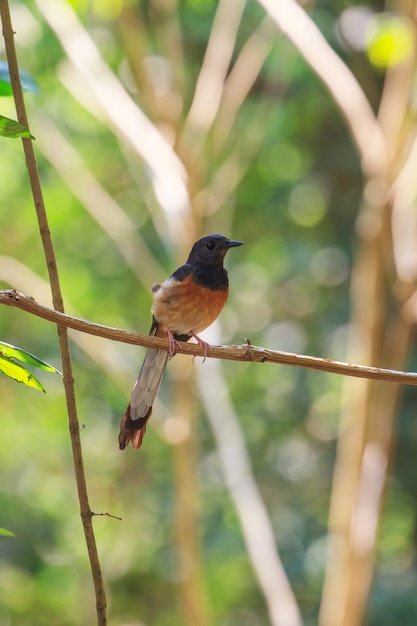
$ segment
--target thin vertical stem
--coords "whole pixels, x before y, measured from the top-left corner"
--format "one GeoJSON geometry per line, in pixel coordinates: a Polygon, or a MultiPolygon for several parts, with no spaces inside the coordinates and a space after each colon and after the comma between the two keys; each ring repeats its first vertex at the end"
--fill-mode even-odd
{"type": "MultiPolygon", "coordinates": [[[[89,503],[84,468],[81,444],[79,423],[77,413],[74,384],[67,328],[58,324],[57,328],[62,364],[63,377],[75,474],[82,522],[87,546],[95,589],[97,618],[98,626],[103,626],[107,625],[106,610],[106,598],[92,522],[93,515],[89,503]]],[[[31,188],[37,216],[50,282],[53,303],[55,310],[64,313],[64,307],[55,255],[48,222],[32,139],[22,139],[31,188]]],[[[7,58],[18,120],[23,126],[29,127],[20,79],[12,25],[8,0],[0,0],[0,11],[7,58]]]]}

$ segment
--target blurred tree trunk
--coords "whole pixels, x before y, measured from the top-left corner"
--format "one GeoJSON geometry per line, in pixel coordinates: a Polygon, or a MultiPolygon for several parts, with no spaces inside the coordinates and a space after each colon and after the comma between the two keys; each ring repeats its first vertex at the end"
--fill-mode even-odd
{"type": "MultiPolygon", "coordinates": [[[[372,177],[365,173],[364,198],[357,222],[357,247],[351,282],[351,310],[350,327],[352,335],[349,358],[352,362],[396,369],[406,369],[411,333],[414,321],[408,313],[407,302],[414,292],[415,267],[409,272],[401,271],[401,254],[404,233],[396,227],[399,211],[409,210],[408,201],[414,202],[414,198],[404,196],[404,187],[410,185],[407,179],[408,165],[416,127],[408,123],[410,91],[415,62],[414,55],[404,63],[388,70],[381,99],[378,119],[386,141],[388,157],[385,170],[372,177]]],[[[395,427],[400,391],[398,385],[345,378],[340,433],[331,499],[329,527],[329,560],[325,581],[319,622],[321,626],[359,626],[363,621],[374,572],[376,546],[386,484],[395,441],[395,427]]]]}
{"type": "MultiPolygon", "coordinates": [[[[358,379],[346,379],[344,386],[341,427],[332,493],[329,525],[330,541],[330,560],[323,597],[320,622],[321,626],[355,626],[362,623],[373,574],[376,542],[384,492],[393,445],[395,420],[398,403],[399,386],[358,379]]],[[[407,359],[411,326],[403,316],[401,302],[393,303],[390,294],[392,285],[387,281],[386,262],[392,251],[384,245],[384,226],[380,223],[372,237],[360,236],[361,248],[354,267],[352,279],[352,304],[351,327],[355,336],[349,359],[357,363],[364,363],[394,369],[404,369],[407,359]]],[[[381,216],[390,212],[385,204],[380,207],[381,216]]],[[[374,208],[363,207],[362,216],[374,208]]]]}

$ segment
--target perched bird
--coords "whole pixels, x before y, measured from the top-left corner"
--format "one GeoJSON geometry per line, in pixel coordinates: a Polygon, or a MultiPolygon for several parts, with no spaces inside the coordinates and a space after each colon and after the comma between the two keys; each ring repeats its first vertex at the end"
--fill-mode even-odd
{"type": "Polygon", "coordinates": [[[224,257],[230,248],[242,245],[242,242],[231,240],[219,234],[214,234],[199,239],[193,246],[186,263],[180,267],[166,280],[160,285],[153,285],[153,305],[151,310],[153,317],[150,335],[169,339],[169,352],[149,348],[132,392],[129,404],[121,421],[119,437],[119,446],[122,451],[131,441],[134,449],[139,449],[146,431],[147,422],[151,415],[153,403],[159,389],[163,373],[168,357],[172,357],[180,346],[179,341],[187,341],[193,336],[203,348],[206,356],[208,345],[196,334],[202,331],[214,322],[225,305],[228,295],[228,275],[223,265],[224,257]]]}

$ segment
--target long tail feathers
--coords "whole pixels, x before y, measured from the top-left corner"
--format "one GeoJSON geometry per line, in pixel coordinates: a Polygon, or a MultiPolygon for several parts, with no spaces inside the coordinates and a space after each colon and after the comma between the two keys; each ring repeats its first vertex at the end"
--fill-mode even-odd
{"type": "Polygon", "coordinates": [[[134,449],[139,449],[146,431],[147,422],[151,415],[152,411],[152,406],[159,389],[168,356],[167,352],[159,350],[151,349],[147,353],[138,377],[131,395],[130,402],[121,421],[119,436],[119,447],[122,451],[131,442],[134,449]]]}

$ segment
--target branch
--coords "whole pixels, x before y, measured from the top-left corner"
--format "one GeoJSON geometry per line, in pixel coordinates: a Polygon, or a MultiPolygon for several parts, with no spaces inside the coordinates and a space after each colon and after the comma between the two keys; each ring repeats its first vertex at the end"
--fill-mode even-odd
{"type": "Polygon", "coordinates": [[[192,103],[186,120],[184,124],[183,136],[191,138],[196,142],[196,137],[191,136],[195,133],[203,140],[212,125],[217,114],[221,99],[225,81],[236,42],[237,31],[241,20],[245,4],[242,0],[231,2],[227,0],[219,0],[204,58],[198,78],[192,103]]]}
{"type": "MultiPolygon", "coordinates": [[[[58,325],[57,329],[59,346],[61,357],[65,395],[75,475],[82,522],[90,563],[95,592],[97,621],[98,626],[103,626],[107,625],[106,608],[106,597],[92,522],[92,514],[89,503],[83,460],[80,435],[68,334],[66,325],[58,325]]],[[[50,231],[33,144],[30,139],[22,139],[23,146],[31,189],[44,251],[45,259],[48,270],[53,303],[54,307],[64,314],[64,307],[54,249],[50,231]]],[[[9,7],[8,0],[0,0],[0,12],[7,59],[17,116],[20,123],[29,128],[14,41],[14,36],[9,7]]]]}
{"type": "MultiPolygon", "coordinates": [[[[417,373],[394,370],[354,364],[311,356],[301,355],[254,346],[246,339],[247,344],[226,346],[210,346],[206,357],[246,362],[272,363],[310,369],[359,378],[370,379],[401,384],[417,385],[417,373]]],[[[0,290],[0,304],[15,307],[59,325],[85,333],[124,343],[168,351],[170,346],[168,340],[139,333],[119,329],[76,318],[40,305],[31,297],[13,290],[0,290]]],[[[204,349],[196,344],[180,342],[182,354],[204,357],[204,349]]]]}
{"type": "Polygon", "coordinates": [[[153,277],[161,276],[165,273],[141,235],[134,222],[101,184],[74,148],[52,121],[45,116],[38,116],[37,121],[36,134],[38,147],[59,174],[71,192],[82,204],[91,217],[96,221],[114,243],[127,265],[135,275],[146,287],[154,282],[153,277]]]}
{"type": "Polygon", "coordinates": [[[258,0],[278,26],[281,31],[285,33],[326,87],[345,118],[361,158],[364,171],[370,176],[379,176],[384,170],[387,163],[387,146],[380,126],[364,93],[355,77],[348,67],[327,42],[313,21],[295,0],[281,0],[277,3],[272,0],[258,0]]]}
{"type": "MultiPolygon", "coordinates": [[[[132,99],[118,78],[104,61],[100,52],[86,28],[82,24],[70,3],[60,0],[36,0],[36,5],[57,37],[78,76],[82,78],[82,90],[93,96],[94,101],[105,115],[115,134],[122,137],[141,157],[151,172],[150,180],[159,203],[166,210],[168,206],[168,217],[174,217],[169,228],[176,228],[188,214],[189,206],[189,197],[187,189],[187,176],[184,166],[160,132],[132,99]]],[[[73,91],[72,95],[79,98],[80,94],[73,91]]]]}
{"type": "MultiPolygon", "coordinates": [[[[217,116],[213,122],[216,154],[219,154],[225,142],[230,136],[232,129],[242,105],[246,102],[248,95],[259,75],[267,57],[273,46],[275,39],[275,26],[267,15],[260,24],[252,33],[244,43],[229,73],[225,79],[217,116]]],[[[268,128],[264,122],[263,129],[268,128]]]]}

